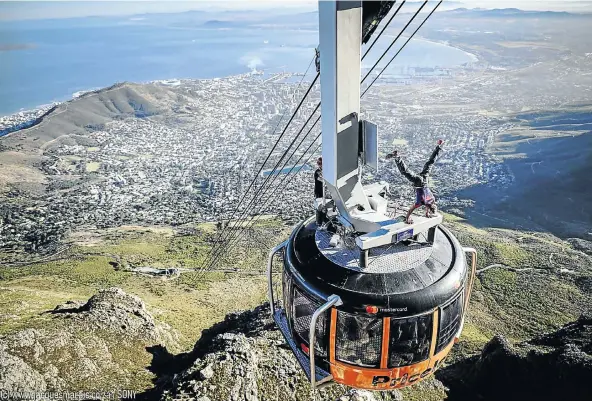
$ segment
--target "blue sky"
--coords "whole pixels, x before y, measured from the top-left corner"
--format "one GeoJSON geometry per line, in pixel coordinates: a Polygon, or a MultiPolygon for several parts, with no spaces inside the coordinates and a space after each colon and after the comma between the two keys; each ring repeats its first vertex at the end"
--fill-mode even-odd
{"type": "MultiPolygon", "coordinates": [[[[217,10],[230,9],[234,10],[247,9],[291,8],[300,11],[307,11],[316,10],[318,2],[310,0],[239,0],[177,1],[93,1],[89,0],[67,1],[35,1],[22,0],[18,1],[0,1],[0,20],[38,19],[49,18],[66,18],[90,16],[127,15],[148,13],[179,12],[194,10],[217,10]]],[[[451,3],[449,8],[464,7],[471,8],[475,7],[496,8],[514,7],[529,10],[542,10],[584,12],[592,12],[592,0],[537,0],[456,0],[451,3]]],[[[443,5],[446,6],[446,0],[443,5]]]]}

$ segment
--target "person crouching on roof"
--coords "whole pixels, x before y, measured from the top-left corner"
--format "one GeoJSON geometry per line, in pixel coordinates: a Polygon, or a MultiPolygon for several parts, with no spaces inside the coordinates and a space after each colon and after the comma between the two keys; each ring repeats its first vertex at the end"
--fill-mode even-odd
{"type": "Polygon", "coordinates": [[[441,139],[437,141],[437,145],[429,159],[425,164],[423,170],[418,174],[411,172],[396,150],[392,153],[386,156],[387,159],[394,158],[400,173],[412,183],[415,189],[416,195],[416,199],[414,204],[407,213],[405,220],[406,224],[412,224],[411,214],[412,214],[414,210],[422,206],[422,205],[426,207],[426,217],[430,217],[437,213],[437,208],[436,201],[434,196],[429,188],[429,177],[431,169],[442,150],[443,141],[441,139]]]}

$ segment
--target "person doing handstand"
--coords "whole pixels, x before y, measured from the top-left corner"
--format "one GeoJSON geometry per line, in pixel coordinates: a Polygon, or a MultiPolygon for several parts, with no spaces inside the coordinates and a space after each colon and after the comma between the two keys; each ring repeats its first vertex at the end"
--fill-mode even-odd
{"type": "Polygon", "coordinates": [[[422,205],[426,207],[426,218],[437,213],[437,208],[436,201],[434,196],[429,188],[429,177],[431,169],[442,149],[443,140],[439,139],[437,145],[429,159],[425,164],[423,169],[418,175],[410,171],[402,158],[399,156],[397,151],[387,155],[387,159],[394,158],[397,166],[402,175],[406,177],[414,186],[416,194],[416,201],[407,213],[405,220],[406,224],[412,224],[411,214],[412,214],[414,210],[422,206],[422,205]]]}

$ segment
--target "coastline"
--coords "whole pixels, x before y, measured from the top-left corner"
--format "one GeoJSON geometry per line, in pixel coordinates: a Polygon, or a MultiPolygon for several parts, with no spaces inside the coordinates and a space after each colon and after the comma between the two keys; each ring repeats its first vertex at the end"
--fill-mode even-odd
{"type": "MultiPolygon", "coordinates": [[[[91,94],[100,92],[117,86],[125,83],[144,84],[158,84],[175,86],[184,81],[199,81],[221,79],[253,75],[251,69],[247,72],[218,77],[208,78],[183,78],[157,79],[145,81],[126,81],[116,82],[110,85],[102,87],[94,87],[89,89],[77,91],[72,93],[68,96],[65,95],[60,98],[64,100],[57,100],[46,103],[30,108],[22,108],[10,113],[0,115],[0,120],[6,118],[18,115],[19,113],[26,114],[30,114],[35,113],[43,109],[49,109],[55,106],[75,100],[91,94]]],[[[0,138],[4,135],[1,129],[0,130],[0,138]]],[[[301,74],[295,72],[291,74],[301,74]]]]}
{"type": "MultiPolygon", "coordinates": [[[[34,115],[29,119],[24,121],[0,130],[0,139],[13,133],[28,129],[41,123],[45,117],[49,115],[65,102],[61,103],[55,103],[50,107],[46,110],[42,107],[26,112],[26,113],[34,115]]],[[[8,116],[6,117],[14,116],[14,114],[8,116]]]]}
{"type": "MultiPolygon", "coordinates": [[[[15,121],[15,123],[3,129],[0,123],[0,138],[14,132],[29,128],[34,125],[49,112],[59,105],[108,89],[123,83],[115,83],[115,84],[99,88],[95,87],[85,90],[81,90],[62,97],[63,100],[53,101],[50,103],[45,103],[35,107],[27,109],[21,109],[8,114],[0,115],[0,120],[18,119],[17,115],[25,115],[22,117],[29,115],[29,118],[24,117],[22,121],[15,121]]],[[[472,62],[479,62],[478,56],[448,43],[428,39],[419,37],[414,39],[435,45],[442,46],[459,51],[466,55],[472,62]]],[[[197,78],[177,78],[171,79],[158,79],[141,82],[136,82],[139,84],[149,84],[176,85],[185,80],[204,80],[197,78]]],[[[245,73],[233,74],[219,77],[209,78],[207,79],[222,79],[245,76],[250,74],[250,72],[243,72],[245,73]]]]}
{"type": "Polygon", "coordinates": [[[99,88],[94,88],[73,93],[69,99],[58,102],[47,103],[31,109],[25,110],[20,110],[13,113],[0,116],[0,139],[16,132],[28,129],[42,122],[44,118],[48,116],[60,106],[67,103],[119,87],[128,83],[136,84],[140,85],[153,84],[168,86],[178,86],[184,81],[198,81],[237,78],[256,75],[251,71],[246,73],[234,74],[222,77],[209,78],[205,79],[191,78],[159,79],[141,82],[128,81],[118,82],[111,85],[99,88]],[[16,122],[12,125],[2,128],[2,124],[3,120],[13,119],[21,114],[24,120],[16,122]]]}
{"type": "Polygon", "coordinates": [[[479,61],[479,57],[475,54],[467,51],[459,47],[453,45],[447,42],[441,42],[424,38],[420,37],[421,38],[414,38],[417,40],[428,42],[442,46],[444,46],[461,51],[462,52],[472,59],[471,63],[472,62],[477,62],[479,61]]]}
{"type": "MultiPolygon", "coordinates": [[[[38,109],[49,103],[53,104],[66,102],[83,94],[94,90],[99,86],[91,84],[87,89],[75,90],[71,92],[66,90],[62,95],[52,96],[47,99],[41,101],[39,106],[30,103],[15,109],[8,107],[0,113],[0,118],[14,115],[21,112],[25,113],[33,111],[38,109]]],[[[470,62],[475,62],[479,60],[477,56],[458,47],[445,43],[433,40],[417,37],[416,40],[432,46],[437,45],[438,47],[445,46],[437,54],[446,53],[446,49],[452,52],[460,51],[466,57],[460,57],[461,60],[466,58],[470,62]]],[[[150,82],[156,80],[165,80],[170,81],[188,79],[204,79],[190,76],[183,78],[183,74],[172,78],[168,77],[163,79],[159,78],[145,81],[141,79],[140,83],[150,82]]],[[[233,74],[224,75],[224,71],[220,76],[211,77],[205,79],[224,78],[248,73],[251,69],[247,66],[243,65],[243,71],[237,71],[233,74]]],[[[434,66],[445,65],[445,58],[440,61],[442,57],[433,61],[434,66]]],[[[458,57],[458,53],[455,55],[458,57]]]]}

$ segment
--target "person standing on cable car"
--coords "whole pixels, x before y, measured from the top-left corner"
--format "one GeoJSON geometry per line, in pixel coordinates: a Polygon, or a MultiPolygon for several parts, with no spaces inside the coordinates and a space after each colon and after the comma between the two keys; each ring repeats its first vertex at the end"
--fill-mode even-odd
{"type": "Polygon", "coordinates": [[[441,139],[437,141],[437,145],[429,159],[425,164],[423,170],[418,174],[411,172],[404,161],[400,156],[396,150],[392,153],[386,156],[387,159],[394,158],[400,173],[412,183],[415,189],[416,195],[416,200],[407,213],[405,220],[406,224],[412,224],[411,214],[412,214],[414,210],[422,206],[422,205],[426,207],[426,218],[437,213],[436,199],[429,188],[429,177],[431,169],[442,150],[443,141],[441,139]]]}
{"type": "Polygon", "coordinates": [[[322,157],[317,158],[317,168],[314,173],[314,194],[315,200],[314,204],[315,208],[317,225],[321,225],[324,219],[323,218],[321,210],[321,206],[325,203],[323,202],[324,192],[324,185],[322,173],[322,157]]]}
{"type": "Polygon", "coordinates": [[[323,193],[323,185],[324,185],[322,173],[322,157],[317,158],[317,168],[314,173],[314,193],[315,199],[317,203],[316,205],[317,209],[321,201],[322,203],[323,193]]]}

